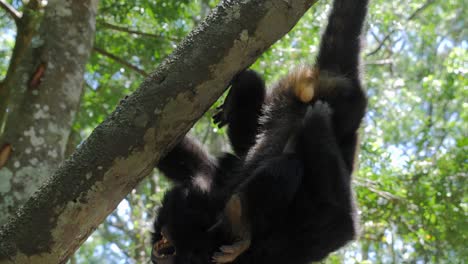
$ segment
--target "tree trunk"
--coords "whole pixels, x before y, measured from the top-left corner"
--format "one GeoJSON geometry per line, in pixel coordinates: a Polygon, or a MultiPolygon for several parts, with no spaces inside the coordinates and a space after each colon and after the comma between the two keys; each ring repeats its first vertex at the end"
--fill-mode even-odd
{"type": "Polygon", "coordinates": [[[0,135],[2,134],[8,107],[7,106],[10,98],[11,92],[14,88],[14,83],[19,76],[14,73],[18,71],[20,65],[28,50],[29,49],[32,37],[36,35],[38,25],[42,17],[40,15],[40,5],[39,0],[30,0],[24,7],[24,14],[21,14],[15,10],[12,6],[7,6],[10,11],[11,18],[14,19],[17,29],[15,44],[10,61],[6,77],[0,84],[0,135]]]}
{"type": "MultiPolygon", "coordinates": [[[[83,81],[85,66],[91,51],[94,37],[97,0],[76,1],[69,0],[65,1],[49,1],[38,31],[34,29],[41,19],[38,9],[26,12],[30,17],[26,15],[21,18],[18,29],[18,35],[8,74],[4,83],[3,89],[8,92],[8,114],[6,118],[5,129],[0,139],[0,156],[4,156],[5,161],[0,163],[0,224],[5,223],[7,217],[26,201],[53,172],[64,159],[64,153],[83,89],[83,81]]],[[[30,4],[36,1],[31,0],[30,4]]]]}
{"type": "Polygon", "coordinates": [[[308,8],[313,4],[314,0],[246,0],[242,1],[226,1],[220,4],[198,28],[194,30],[168,58],[141,85],[138,90],[121,103],[111,115],[93,131],[91,135],[55,173],[50,181],[35,194],[0,231],[0,263],[63,263],[131,190],[135,187],[138,182],[150,173],[161,156],[183,136],[223,92],[228,83],[234,75],[254,62],[261,53],[292,28],[308,8]]]}

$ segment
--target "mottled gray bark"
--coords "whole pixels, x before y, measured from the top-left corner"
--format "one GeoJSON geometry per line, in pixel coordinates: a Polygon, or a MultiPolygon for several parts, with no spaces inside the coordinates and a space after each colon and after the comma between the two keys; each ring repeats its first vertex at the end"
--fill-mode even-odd
{"type": "MultiPolygon", "coordinates": [[[[41,0],[31,0],[24,6],[24,10],[23,14],[16,11],[9,12],[15,14],[12,18],[15,22],[17,29],[17,33],[14,47],[5,79],[0,82],[0,136],[2,133],[6,116],[6,111],[10,97],[12,91],[16,91],[15,86],[18,76],[16,73],[19,69],[18,68],[30,49],[31,38],[36,34],[39,23],[42,17],[40,11],[41,7],[39,1],[41,0]]],[[[13,9],[13,7],[9,5],[8,9],[13,9]]]]}
{"type": "MultiPolygon", "coordinates": [[[[78,1],[66,0],[49,0],[42,20],[36,19],[35,23],[40,23],[40,27],[36,34],[30,36],[29,42],[16,44],[23,47],[21,53],[15,54],[15,61],[14,70],[8,72],[4,88],[9,90],[8,114],[6,118],[5,130],[0,139],[0,152],[12,149],[11,154],[5,153],[6,163],[0,165],[0,224],[5,223],[8,216],[14,212],[51,176],[53,172],[64,159],[64,153],[76,112],[79,106],[82,91],[85,66],[91,52],[94,38],[97,0],[78,1]]],[[[24,35],[24,28],[18,27],[18,35],[24,35]]],[[[30,15],[36,18],[41,15],[37,12],[30,15]]]]}
{"type": "Polygon", "coordinates": [[[138,90],[125,100],[114,111],[58,170],[53,176],[0,231],[0,264],[10,260],[20,263],[63,263],[131,190],[135,187],[137,183],[151,172],[158,159],[186,133],[195,122],[223,92],[232,76],[252,63],[266,49],[291,29],[308,8],[313,4],[314,0],[245,0],[241,1],[225,1],[218,6],[197,29],[192,32],[163,64],[143,82],[138,90]]]}

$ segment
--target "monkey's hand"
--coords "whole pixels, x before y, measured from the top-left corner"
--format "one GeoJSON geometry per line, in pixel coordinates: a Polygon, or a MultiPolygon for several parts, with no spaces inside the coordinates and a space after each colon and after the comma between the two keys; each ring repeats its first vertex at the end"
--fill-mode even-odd
{"type": "Polygon", "coordinates": [[[218,263],[226,263],[233,262],[235,259],[249,248],[251,243],[250,235],[249,222],[247,221],[245,209],[243,205],[240,193],[234,193],[231,197],[226,204],[224,211],[224,220],[228,225],[234,237],[236,242],[231,245],[220,246],[220,252],[216,252],[213,256],[213,262],[218,263]]]}
{"type": "Polygon", "coordinates": [[[226,111],[226,100],[222,105],[216,108],[216,111],[214,115],[213,116],[213,122],[219,127],[217,128],[221,128],[227,124],[228,124],[228,111],[226,111]]]}
{"type": "Polygon", "coordinates": [[[232,104],[233,98],[233,91],[234,89],[232,84],[230,84],[231,87],[222,105],[221,105],[216,108],[216,112],[213,116],[213,120],[216,125],[220,128],[224,126],[229,123],[231,113],[233,112],[233,102],[232,104]]]}
{"type": "Polygon", "coordinates": [[[238,241],[231,245],[227,245],[223,246],[220,247],[220,252],[216,252],[213,256],[212,260],[216,263],[228,263],[232,262],[250,247],[251,240],[248,238],[238,241]]]}

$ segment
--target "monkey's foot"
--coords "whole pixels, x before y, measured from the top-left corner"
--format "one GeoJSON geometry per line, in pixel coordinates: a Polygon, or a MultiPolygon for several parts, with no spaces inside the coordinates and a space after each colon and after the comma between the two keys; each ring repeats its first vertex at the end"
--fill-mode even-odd
{"type": "Polygon", "coordinates": [[[288,76],[288,86],[292,89],[294,94],[301,102],[305,103],[309,103],[314,98],[318,77],[318,71],[308,66],[301,66],[293,72],[288,76]]]}
{"type": "Polygon", "coordinates": [[[216,252],[213,256],[212,258],[213,262],[218,263],[228,263],[232,262],[239,256],[249,248],[251,243],[250,239],[246,239],[244,240],[238,241],[231,245],[221,246],[220,249],[221,252],[216,252]]]}

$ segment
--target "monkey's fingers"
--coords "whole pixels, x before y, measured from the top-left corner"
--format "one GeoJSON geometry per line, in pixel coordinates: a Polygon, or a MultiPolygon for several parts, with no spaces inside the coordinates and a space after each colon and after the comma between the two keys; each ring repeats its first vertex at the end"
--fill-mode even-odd
{"type": "Polygon", "coordinates": [[[224,108],[225,104],[224,102],[223,104],[222,104],[217,107],[216,106],[216,110],[222,110],[224,108]]]}
{"type": "Polygon", "coordinates": [[[213,115],[213,122],[220,128],[226,125],[228,122],[224,116],[224,111],[220,110],[222,111],[220,111],[213,115]]]}
{"type": "Polygon", "coordinates": [[[225,246],[221,246],[220,249],[221,251],[225,253],[232,254],[236,253],[238,249],[237,248],[235,245],[229,245],[231,246],[226,245],[225,246]]]}
{"type": "Polygon", "coordinates": [[[221,252],[216,252],[213,256],[213,262],[218,263],[228,263],[232,262],[250,247],[250,239],[244,239],[246,240],[239,241],[231,245],[221,246],[220,248],[221,252]]]}
{"type": "Polygon", "coordinates": [[[215,113],[212,117],[214,123],[219,123],[221,121],[222,117],[222,112],[219,112],[215,113]]]}
{"type": "Polygon", "coordinates": [[[221,219],[220,217],[216,222],[215,224],[214,224],[205,231],[208,232],[212,232],[219,228],[221,225],[222,227],[223,221],[222,217],[221,219]]]}
{"type": "Polygon", "coordinates": [[[212,262],[215,263],[219,264],[222,263],[229,263],[235,260],[235,258],[233,258],[229,255],[225,255],[224,253],[220,252],[215,252],[212,258],[212,262]]]}

